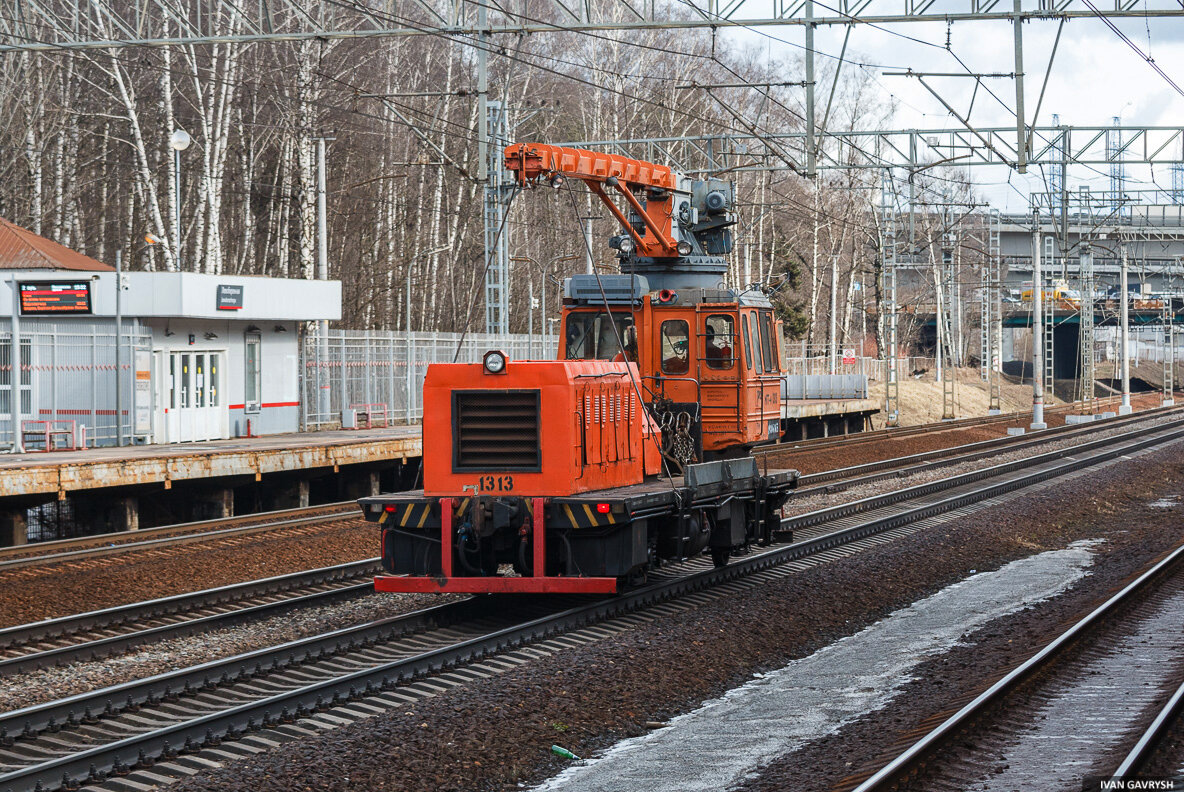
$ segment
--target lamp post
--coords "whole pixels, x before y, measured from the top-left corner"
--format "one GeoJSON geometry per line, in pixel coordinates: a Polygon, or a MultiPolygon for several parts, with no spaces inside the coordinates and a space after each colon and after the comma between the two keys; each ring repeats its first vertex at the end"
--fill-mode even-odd
{"type": "Polygon", "coordinates": [[[180,154],[192,144],[192,138],[185,130],[177,128],[170,137],[169,144],[173,151],[174,157],[174,207],[172,247],[173,249],[176,269],[180,271],[180,238],[181,192],[180,169],[180,154]]]}
{"type": "MultiPolygon", "coordinates": [[[[581,258],[579,255],[561,255],[551,259],[545,266],[533,257],[527,256],[511,257],[511,261],[533,263],[543,276],[541,304],[541,312],[542,320],[540,324],[541,328],[543,349],[545,350],[548,334],[547,309],[547,287],[549,279],[559,282],[550,275],[550,271],[556,264],[581,258]]],[[[530,335],[531,339],[529,343],[533,344],[533,318],[530,323],[531,327],[530,335]]],[[[530,287],[533,289],[533,279],[530,287]]],[[[533,312],[533,302],[531,308],[533,312]]]]}

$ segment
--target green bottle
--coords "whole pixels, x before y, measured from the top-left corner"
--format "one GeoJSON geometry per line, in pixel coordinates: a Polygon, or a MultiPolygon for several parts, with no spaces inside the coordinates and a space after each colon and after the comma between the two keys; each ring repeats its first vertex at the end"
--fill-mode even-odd
{"type": "Polygon", "coordinates": [[[551,752],[556,755],[566,759],[579,761],[580,758],[568,750],[558,745],[551,745],[551,752]]]}

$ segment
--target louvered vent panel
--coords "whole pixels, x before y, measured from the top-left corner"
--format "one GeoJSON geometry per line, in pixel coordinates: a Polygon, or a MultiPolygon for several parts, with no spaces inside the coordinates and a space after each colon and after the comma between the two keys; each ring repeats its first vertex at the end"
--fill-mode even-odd
{"type": "Polygon", "coordinates": [[[514,390],[510,391],[459,391],[453,393],[454,470],[488,471],[537,470],[541,467],[539,390],[514,390]]]}

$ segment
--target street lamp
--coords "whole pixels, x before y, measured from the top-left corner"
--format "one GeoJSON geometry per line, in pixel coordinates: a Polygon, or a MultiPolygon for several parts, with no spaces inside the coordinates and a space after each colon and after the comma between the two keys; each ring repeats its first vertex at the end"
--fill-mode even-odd
{"type": "MultiPolygon", "coordinates": [[[[510,257],[512,261],[533,263],[540,271],[543,277],[542,289],[541,314],[543,319],[541,323],[542,341],[545,349],[548,334],[547,315],[547,281],[552,280],[561,285],[559,281],[550,275],[550,269],[561,262],[579,259],[580,255],[561,255],[551,259],[545,266],[531,256],[510,257]]],[[[533,315],[533,305],[529,308],[531,318],[533,315]]],[[[533,319],[530,324],[533,328],[533,319]]],[[[533,329],[530,334],[533,338],[533,329]]]]}
{"type": "Polygon", "coordinates": [[[185,130],[178,128],[171,135],[169,144],[174,153],[174,201],[175,201],[172,245],[174,253],[176,268],[180,271],[180,236],[181,194],[180,165],[180,153],[188,148],[192,142],[192,138],[185,130]]]}

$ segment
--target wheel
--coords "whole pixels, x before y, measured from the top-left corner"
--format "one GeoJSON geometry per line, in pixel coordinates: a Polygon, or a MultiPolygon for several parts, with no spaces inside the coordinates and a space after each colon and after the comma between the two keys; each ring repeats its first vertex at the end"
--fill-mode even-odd
{"type": "Polygon", "coordinates": [[[731,548],[711,548],[711,555],[714,567],[721,568],[728,564],[731,554],[731,548]]]}

